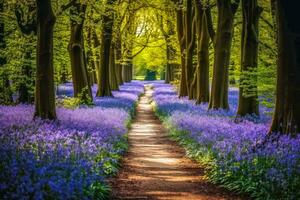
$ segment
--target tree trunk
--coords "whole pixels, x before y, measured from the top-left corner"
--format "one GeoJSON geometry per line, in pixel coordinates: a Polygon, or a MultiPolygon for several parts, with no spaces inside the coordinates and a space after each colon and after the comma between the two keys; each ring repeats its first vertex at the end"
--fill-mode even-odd
{"type": "MultiPolygon", "coordinates": [[[[3,83],[0,83],[0,104],[10,104],[13,102],[12,93],[10,88],[10,84],[7,72],[6,73],[6,69],[1,69],[2,73],[1,74],[1,82],[3,83]]],[[[5,28],[4,24],[3,17],[0,17],[0,47],[0,51],[3,52],[6,50],[5,33],[5,28]]],[[[4,54],[0,55],[0,68],[4,67],[4,65],[8,62],[4,54]]],[[[4,0],[0,0],[0,16],[1,16],[4,11],[4,0]]]]}
{"type": "Polygon", "coordinates": [[[197,55],[198,59],[197,70],[197,93],[196,102],[197,104],[204,103],[209,101],[209,44],[210,38],[208,30],[207,19],[206,12],[203,12],[201,3],[199,0],[199,3],[197,7],[197,22],[198,20],[197,27],[198,36],[197,47],[197,55]]]}
{"type": "Polygon", "coordinates": [[[115,66],[116,64],[116,69],[117,79],[118,85],[123,85],[122,70],[123,66],[121,62],[122,62],[122,45],[121,36],[118,32],[116,37],[115,52],[115,57],[116,61],[115,66]]]}
{"type": "Polygon", "coordinates": [[[128,75],[128,66],[126,64],[122,64],[122,78],[125,83],[130,81],[127,80],[129,80],[128,75]]]}
{"type": "Polygon", "coordinates": [[[191,0],[187,0],[186,3],[185,22],[185,37],[186,43],[185,41],[186,49],[185,63],[186,73],[186,77],[188,93],[189,99],[193,99],[195,86],[194,88],[193,85],[194,76],[193,63],[193,54],[195,45],[194,22],[193,1],[191,0]]]}
{"type": "Polygon", "coordinates": [[[215,53],[212,85],[210,102],[209,103],[209,109],[229,109],[228,97],[229,77],[229,67],[231,46],[233,34],[233,26],[234,16],[236,12],[238,6],[238,2],[232,3],[231,4],[231,0],[217,0],[218,14],[218,19],[217,32],[215,38],[215,53]]]}
{"type": "Polygon", "coordinates": [[[186,76],[187,78],[185,63],[186,58],[185,60],[186,41],[185,37],[186,37],[184,32],[185,28],[183,7],[183,2],[182,0],[178,0],[178,2],[175,1],[177,7],[176,14],[177,28],[178,40],[180,45],[181,61],[181,75],[180,79],[179,96],[180,97],[188,96],[188,88],[187,81],[186,76]]]}
{"type": "Polygon", "coordinates": [[[35,117],[39,117],[43,119],[56,119],[55,102],[54,77],[53,58],[53,34],[54,26],[56,18],[55,17],[52,9],[51,0],[36,0],[37,8],[38,33],[37,46],[37,68],[36,79],[35,102],[35,117]]]}
{"type": "MultiPolygon", "coordinates": [[[[173,46],[172,43],[172,39],[175,34],[175,28],[173,23],[169,20],[167,22],[167,27],[168,29],[165,36],[166,44],[166,49],[167,63],[165,73],[165,82],[168,83],[173,82],[174,80],[174,69],[175,65],[174,63],[176,54],[176,50],[173,46]]],[[[173,15],[171,14],[170,14],[171,16],[173,15]]]]}
{"type": "MultiPolygon", "coordinates": [[[[99,97],[108,96],[112,96],[110,85],[109,74],[110,54],[110,49],[112,41],[112,36],[114,20],[114,13],[112,9],[111,8],[107,8],[105,14],[103,15],[102,26],[102,33],[100,61],[100,69],[98,75],[98,87],[97,96],[99,97]]],[[[112,6],[115,1],[116,0],[108,0],[107,3],[108,7],[112,6]]]]}
{"type": "Polygon", "coordinates": [[[270,131],[273,132],[278,132],[295,135],[300,133],[300,62],[300,27],[298,3],[297,1],[289,0],[277,0],[276,11],[278,35],[278,52],[277,75],[277,85],[276,102],[272,125],[270,131]]]}
{"type": "Polygon", "coordinates": [[[110,54],[110,63],[109,67],[110,85],[112,91],[119,90],[118,84],[116,71],[115,56],[115,52],[114,45],[111,45],[110,54]]]}
{"type": "Polygon", "coordinates": [[[167,62],[165,70],[165,83],[167,83],[167,84],[171,82],[172,81],[171,66],[171,51],[172,51],[171,49],[172,47],[169,40],[170,40],[168,36],[167,35],[166,41],[167,45],[166,46],[166,50],[167,62]]]}
{"type": "Polygon", "coordinates": [[[84,46],[84,39],[83,30],[85,14],[86,9],[86,5],[82,5],[81,3],[75,3],[71,8],[70,12],[71,16],[71,35],[68,47],[71,63],[72,74],[74,93],[74,97],[80,97],[85,102],[92,101],[92,94],[90,84],[88,79],[87,68],[85,59],[84,46]],[[77,20],[74,19],[74,16],[78,16],[77,20]]]}
{"type": "Polygon", "coordinates": [[[259,29],[258,25],[261,8],[257,4],[257,0],[242,0],[243,22],[242,35],[241,44],[242,42],[241,51],[241,74],[240,83],[239,102],[237,114],[239,116],[244,116],[248,114],[252,114],[259,115],[259,107],[257,85],[257,74],[258,52],[258,46],[259,40],[258,35],[259,29]]]}

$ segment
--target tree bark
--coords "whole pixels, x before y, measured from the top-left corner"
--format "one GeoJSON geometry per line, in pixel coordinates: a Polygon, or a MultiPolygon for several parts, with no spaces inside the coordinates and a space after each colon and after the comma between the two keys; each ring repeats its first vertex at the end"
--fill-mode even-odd
{"type": "Polygon", "coordinates": [[[166,46],[166,50],[167,62],[165,70],[165,83],[167,83],[167,84],[173,81],[172,74],[172,63],[171,65],[172,59],[172,44],[170,42],[170,38],[169,36],[166,40],[167,44],[166,46]]]}
{"type": "Polygon", "coordinates": [[[187,0],[186,3],[185,22],[185,37],[186,43],[185,41],[186,49],[185,62],[187,87],[189,99],[193,99],[194,95],[195,88],[193,84],[194,75],[193,64],[193,55],[195,44],[194,22],[193,2],[192,0],[187,0]]]}
{"type": "Polygon", "coordinates": [[[198,20],[197,27],[198,38],[197,43],[197,56],[198,60],[197,67],[197,93],[196,102],[197,104],[209,102],[209,45],[210,37],[208,29],[207,19],[206,12],[203,12],[203,8],[201,4],[201,1],[199,0],[199,4],[197,6],[197,22],[198,20]]]}
{"type": "MultiPolygon", "coordinates": [[[[98,87],[97,96],[99,97],[108,96],[112,96],[112,92],[111,92],[109,72],[110,58],[110,49],[112,41],[112,36],[114,20],[114,12],[111,8],[107,8],[104,15],[103,14],[102,27],[102,33],[100,59],[100,69],[98,75],[98,87]]],[[[108,0],[107,2],[107,6],[109,7],[113,5],[115,1],[116,0],[108,0]]]]}
{"type": "Polygon", "coordinates": [[[110,54],[110,63],[109,67],[110,85],[112,91],[114,91],[119,90],[119,86],[118,85],[116,69],[115,56],[115,50],[114,45],[111,45],[110,54]]]}
{"type": "Polygon", "coordinates": [[[91,88],[88,77],[88,73],[85,59],[84,44],[84,40],[83,29],[85,16],[86,6],[80,3],[75,3],[71,8],[70,12],[71,16],[71,35],[68,47],[71,63],[72,74],[74,93],[74,97],[80,97],[84,101],[88,101],[92,100],[92,95],[91,88]],[[76,21],[73,16],[77,16],[78,18],[76,21]]]}
{"type": "Polygon", "coordinates": [[[241,45],[241,74],[240,83],[239,102],[237,114],[239,116],[244,116],[250,114],[259,115],[259,107],[257,85],[257,77],[258,49],[259,37],[258,39],[259,29],[258,25],[259,21],[259,17],[262,10],[257,4],[257,0],[242,0],[243,23],[241,45]]]}
{"type": "Polygon", "coordinates": [[[210,102],[209,103],[209,109],[229,109],[228,97],[229,77],[229,67],[231,46],[233,34],[233,26],[234,16],[237,10],[238,6],[238,2],[231,3],[231,0],[217,0],[218,13],[218,17],[217,32],[215,36],[215,53],[212,85],[210,102]]]}
{"type": "MultiPolygon", "coordinates": [[[[167,29],[168,27],[166,38],[166,47],[167,63],[165,73],[165,82],[168,83],[172,82],[174,81],[174,77],[175,65],[174,63],[176,55],[176,50],[173,46],[172,43],[172,39],[175,34],[175,28],[173,23],[169,20],[167,22],[167,29]]],[[[174,15],[169,14],[172,16],[174,15]]]]}
{"type": "Polygon", "coordinates": [[[123,85],[122,70],[123,66],[121,62],[122,62],[122,41],[120,33],[117,33],[116,35],[115,52],[115,57],[116,61],[115,66],[116,64],[116,69],[117,79],[118,85],[123,85]]]}
{"type": "Polygon", "coordinates": [[[56,119],[55,102],[54,78],[53,57],[53,34],[54,26],[56,18],[55,17],[52,9],[51,0],[36,0],[37,8],[37,22],[38,26],[37,35],[38,36],[37,43],[37,71],[36,78],[35,101],[35,112],[34,116],[39,117],[43,119],[56,119]]]}
{"type": "Polygon", "coordinates": [[[181,0],[176,0],[178,1],[173,1],[175,2],[177,7],[176,14],[177,29],[178,39],[180,45],[181,71],[180,82],[179,93],[179,97],[189,96],[188,95],[188,88],[187,81],[186,77],[187,77],[185,64],[186,60],[185,62],[186,52],[185,54],[186,46],[186,37],[184,32],[185,28],[184,12],[182,6],[183,8],[183,1],[181,0]]]}
{"type": "Polygon", "coordinates": [[[284,134],[290,134],[295,135],[300,133],[300,23],[299,19],[300,15],[297,1],[289,0],[277,0],[276,8],[276,12],[278,35],[278,46],[277,81],[277,89],[275,110],[271,127],[270,132],[280,132],[284,134]]]}

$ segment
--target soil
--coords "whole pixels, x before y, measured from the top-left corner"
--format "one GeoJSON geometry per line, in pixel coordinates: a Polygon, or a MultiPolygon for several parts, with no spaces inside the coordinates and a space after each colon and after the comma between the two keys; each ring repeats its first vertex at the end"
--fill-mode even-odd
{"type": "Polygon", "coordinates": [[[137,114],[129,132],[129,140],[130,146],[129,151],[122,161],[122,168],[117,177],[110,181],[112,188],[112,194],[111,199],[139,199],[186,200],[229,200],[246,199],[213,184],[208,181],[205,176],[205,168],[199,164],[187,158],[184,150],[175,143],[169,139],[166,129],[155,115],[151,104],[153,91],[150,86],[146,86],[145,95],[140,98],[137,109],[137,114]]]}

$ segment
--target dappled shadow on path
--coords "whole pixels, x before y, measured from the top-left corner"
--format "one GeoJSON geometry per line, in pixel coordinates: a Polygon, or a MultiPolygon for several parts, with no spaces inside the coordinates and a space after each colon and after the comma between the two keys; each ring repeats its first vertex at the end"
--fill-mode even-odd
{"type": "Polygon", "coordinates": [[[241,198],[212,184],[207,181],[204,168],[193,162],[185,157],[184,150],[177,146],[178,145],[168,139],[167,132],[161,123],[154,114],[151,104],[152,91],[150,86],[146,86],[146,94],[141,99],[137,108],[137,114],[129,134],[130,148],[128,153],[123,160],[123,167],[117,177],[111,181],[113,192],[111,199],[178,199],[182,200],[187,199],[191,200],[218,199],[241,199],[241,198]]]}

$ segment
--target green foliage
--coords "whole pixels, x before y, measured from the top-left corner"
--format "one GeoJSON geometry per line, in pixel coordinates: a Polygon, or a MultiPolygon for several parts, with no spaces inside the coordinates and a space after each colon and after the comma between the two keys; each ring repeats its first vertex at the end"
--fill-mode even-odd
{"type": "Polygon", "coordinates": [[[106,184],[101,182],[97,182],[97,183],[92,184],[90,188],[85,191],[86,196],[91,197],[91,199],[100,200],[104,200],[108,199],[109,195],[111,192],[111,188],[106,184]]]}
{"type": "Polygon", "coordinates": [[[94,105],[92,100],[88,94],[88,90],[86,87],[79,95],[78,97],[65,97],[62,101],[62,106],[69,109],[74,109],[78,108],[82,105],[87,106],[92,106],[94,105]]]}
{"type": "Polygon", "coordinates": [[[79,108],[80,104],[80,99],[78,98],[69,97],[65,97],[62,101],[62,106],[68,109],[74,109],[79,108]]]}

